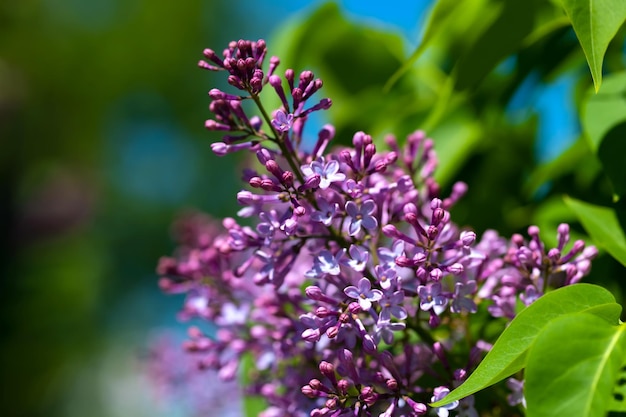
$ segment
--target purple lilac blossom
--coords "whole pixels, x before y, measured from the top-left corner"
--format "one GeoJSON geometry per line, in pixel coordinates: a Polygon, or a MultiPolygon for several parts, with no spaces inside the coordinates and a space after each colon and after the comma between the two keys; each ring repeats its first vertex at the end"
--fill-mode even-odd
{"type": "MultiPolygon", "coordinates": [[[[267,406],[261,417],[293,416],[332,417],[355,415],[417,416],[432,412],[447,417],[452,406],[430,409],[426,404],[443,396],[471,372],[494,340],[469,341],[468,324],[481,304],[496,319],[505,322],[515,317],[520,301],[527,305],[543,295],[545,289],[574,284],[587,274],[597,250],[579,241],[570,244],[569,226],[558,226],[556,248],[545,247],[535,226],[528,229],[528,239],[516,234],[508,240],[489,230],[479,237],[471,230],[460,230],[449,211],[468,190],[465,184],[457,183],[446,197],[433,177],[437,162],[433,141],[420,130],[409,135],[403,146],[391,135],[379,147],[366,132],[355,132],[350,148],[333,149],[334,127],[325,125],[312,146],[302,141],[310,112],[328,110],[333,103],[326,98],[316,99],[324,83],[310,71],[278,70],[280,59],[271,56],[266,68],[267,49],[265,41],[231,41],[221,55],[207,48],[199,67],[224,73],[234,94],[214,89],[209,93],[211,117],[204,125],[224,135],[211,149],[218,155],[239,151],[249,154],[250,162],[242,175],[247,188],[236,194],[246,226],[233,217],[217,221],[197,213],[186,213],[174,224],[174,236],[179,245],[172,257],[164,257],[158,262],[159,286],[165,292],[186,295],[180,319],[199,318],[218,327],[211,337],[198,327],[191,327],[184,347],[199,369],[214,373],[218,379],[233,380],[244,370],[238,368],[245,356],[252,356],[254,378],[244,388],[248,394],[264,396],[267,406]],[[278,109],[265,109],[257,98],[264,88],[281,103],[278,109]],[[246,112],[241,102],[253,98],[263,118],[246,112]],[[455,363],[468,363],[466,368],[450,371],[451,354],[455,363]],[[463,313],[468,320],[454,319],[463,313]]],[[[469,398],[460,402],[454,413],[474,417],[476,408],[469,398]]]]}

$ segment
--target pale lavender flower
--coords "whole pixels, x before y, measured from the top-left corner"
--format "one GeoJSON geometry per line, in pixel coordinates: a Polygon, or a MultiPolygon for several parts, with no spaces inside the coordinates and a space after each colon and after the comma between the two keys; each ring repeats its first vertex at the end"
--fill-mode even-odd
{"type": "Polygon", "coordinates": [[[474,313],[478,310],[474,300],[465,296],[472,296],[476,289],[476,282],[472,280],[464,284],[459,282],[455,283],[455,291],[453,296],[453,300],[451,304],[451,311],[454,313],[459,313],[463,311],[474,313]]]}
{"type": "Polygon", "coordinates": [[[379,321],[389,321],[392,315],[397,318],[401,320],[406,319],[407,315],[407,311],[402,305],[404,301],[405,296],[404,291],[396,291],[391,294],[385,293],[379,303],[382,308],[379,315],[379,321]]]}
{"type": "Polygon", "coordinates": [[[287,114],[282,110],[277,110],[275,113],[275,118],[271,122],[276,129],[281,132],[286,132],[290,130],[292,126],[293,122],[293,114],[287,114]]]}
{"type": "Polygon", "coordinates": [[[509,378],[506,383],[506,386],[511,390],[511,394],[507,396],[507,402],[512,406],[516,405],[521,404],[526,408],[526,402],[523,393],[524,382],[522,379],[521,381],[514,378],[509,378]]]}
{"type": "Polygon", "coordinates": [[[395,259],[400,256],[404,254],[404,246],[405,242],[401,240],[395,240],[393,244],[391,249],[386,247],[382,247],[377,250],[379,259],[380,265],[388,268],[395,269],[396,265],[395,259]]]}
{"type": "Polygon", "coordinates": [[[397,272],[395,268],[392,268],[387,265],[377,265],[374,269],[375,274],[378,279],[379,286],[385,290],[390,289],[397,280],[397,272]]]}
{"type": "Polygon", "coordinates": [[[366,229],[371,230],[376,229],[378,225],[377,219],[372,215],[376,210],[376,203],[372,200],[367,200],[359,207],[352,201],[348,201],[345,206],[346,213],[350,216],[351,220],[349,227],[349,235],[354,236],[360,232],[362,226],[366,229]]]}
{"type": "Polygon", "coordinates": [[[362,272],[365,268],[369,259],[369,252],[364,248],[360,246],[356,245],[351,245],[349,249],[350,258],[348,259],[344,258],[343,263],[347,265],[355,271],[362,272]]]}
{"type": "Polygon", "coordinates": [[[344,289],[344,293],[348,296],[357,300],[359,304],[363,310],[368,310],[372,307],[372,302],[379,301],[382,297],[382,293],[380,290],[371,288],[371,282],[366,278],[364,277],[359,280],[358,288],[354,286],[350,286],[344,289]]]}
{"type": "Polygon", "coordinates": [[[425,311],[432,309],[436,315],[439,315],[445,311],[448,300],[442,293],[441,283],[437,282],[425,286],[421,284],[418,288],[418,294],[420,298],[420,308],[425,311]]]}
{"type": "Polygon", "coordinates": [[[326,226],[330,226],[333,219],[339,207],[338,203],[329,203],[325,198],[321,198],[317,200],[319,209],[311,213],[311,219],[314,221],[323,223],[326,226]]]}
{"type": "MultiPolygon", "coordinates": [[[[449,417],[449,410],[453,410],[459,405],[459,401],[454,401],[449,404],[439,407],[435,408],[435,413],[436,411],[438,417],[449,417]]],[[[433,395],[431,399],[431,403],[436,402],[442,399],[449,394],[450,391],[448,387],[440,386],[434,389],[433,395]]]]}
{"type": "Polygon", "coordinates": [[[322,156],[319,159],[301,167],[302,171],[306,179],[316,175],[320,175],[320,180],[319,189],[327,189],[333,182],[344,181],[346,177],[343,173],[339,172],[340,165],[337,160],[331,160],[325,164],[322,156]]]}
{"type": "Polygon", "coordinates": [[[334,256],[327,250],[322,250],[316,258],[315,257],[313,268],[305,274],[308,277],[313,278],[317,278],[322,276],[325,274],[335,275],[339,275],[340,271],[340,266],[339,259],[343,256],[343,252],[339,252],[334,256]]]}
{"type": "Polygon", "coordinates": [[[394,340],[394,332],[404,330],[406,327],[405,323],[397,322],[383,321],[379,320],[375,326],[375,341],[377,342],[382,339],[386,344],[391,345],[394,340]]]}

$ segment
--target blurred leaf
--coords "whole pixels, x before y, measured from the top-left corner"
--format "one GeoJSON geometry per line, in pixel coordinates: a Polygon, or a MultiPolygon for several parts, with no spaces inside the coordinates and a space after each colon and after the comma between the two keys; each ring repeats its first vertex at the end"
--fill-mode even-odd
{"type": "Polygon", "coordinates": [[[577,200],[569,197],[565,197],[565,202],[575,213],[587,232],[593,239],[596,244],[604,249],[623,265],[626,266],[626,238],[616,215],[615,211],[609,208],[594,205],[577,200]]]}
{"type": "MultiPolygon", "coordinates": [[[[442,400],[430,405],[439,406],[461,399],[498,382],[521,370],[525,365],[528,350],[538,335],[549,322],[563,315],[590,310],[602,318],[602,322],[607,323],[605,319],[617,310],[610,305],[617,305],[612,294],[600,286],[588,284],[578,284],[560,288],[546,294],[518,314],[498,339],[491,350],[475,370],[464,383],[455,389],[442,400]]],[[[619,315],[619,309],[616,317],[612,317],[611,321],[617,322],[619,315]]]]}
{"type": "Polygon", "coordinates": [[[537,8],[536,1],[522,0],[509,0],[496,5],[490,5],[490,7],[501,7],[501,10],[491,25],[481,34],[477,40],[467,47],[457,63],[455,68],[456,80],[456,89],[462,90],[474,87],[488,74],[495,68],[498,63],[511,54],[517,51],[524,40],[533,30],[537,8]]]}
{"type": "MultiPolygon", "coordinates": [[[[267,403],[262,396],[247,394],[243,396],[243,410],[246,417],[257,417],[261,412],[267,408],[267,403]]],[[[252,375],[256,370],[253,357],[251,353],[246,353],[242,356],[242,360],[240,364],[240,377],[241,385],[244,387],[252,383],[253,379],[252,375]]]]}
{"type": "Polygon", "coordinates": [[[427,48],[430,44],[430,42],[435,36],[446,24],[462,6],[457,0],[438,0],[435,4],[429,15],[423,35],[419,45],[413,53],[395,73],[388,80],[384,87],[384,91],[389,91],[402,75],[407,72],[427,48]]]}
{"type": "MultiPolygon", "coordinates": [[[[593,315],[584,313],[564,316],[550,322],[541,332],[530,349],[525,374],[525,387],[524,394],[527,404],[527,417],[555,416],[590,417],[604,417],[609,409],[620,370],[626,359],[626,325],[615,326],[593,315]]],[[[623,400],[618,409],[625,410],[623,400]]]]}
{"type": "Polygon", "coordinates": [[[605,53],[610,42],[626,19],[626,2],[622,0],[562,0],[562,4],[570,20],[585,54],[592,76],[596,92],[598,91],[602,82],[602,65],[605,53]]]}
{"type": "Polygon", "coordinates": [[[540,187],[544,185],[548,182],[571,171],[577,167],[583,160],[588,158],[590,149],[582,138],[575,142],[572,146],[558,156],[558,157],[539,166],[533,171],[525,183],[523,188],[523,192],[526,196],[531,197],[538,191],[540,187]]]}
{"type": "Polygon", "coordinates": [[[590,89],[583,103],[582,118],[582,124],[588,140],[593,150],[597,151],[606,133],[614,126],[626,120],[626,72],[621,72],[609,76],[604,80],[604,84],[601,90],[596,94],[590,89]]]}
{"type": "Polygon", "coordinates": [[[620,199],[626,195],[626,167],[623,165],[626,160],[626,120],[611,129],[604,137],[598,151],[598,156],[602,163],[605,171],[613,186],[614,191],[620,199]]]}

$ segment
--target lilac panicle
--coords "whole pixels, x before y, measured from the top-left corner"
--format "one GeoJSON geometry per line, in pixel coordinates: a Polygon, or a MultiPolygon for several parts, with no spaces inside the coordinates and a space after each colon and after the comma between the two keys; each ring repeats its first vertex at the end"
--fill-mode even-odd
{"type": "Polygon", "coordinates": [[[492,230],[479,235],[454,223],[451,209],[468,190],[464,183],[456,183],[446,197],[432,175],[438,165],[433,142],[423,131],[412,132],[402,144],[392,135],[379,142],[363,131],[354,133],[351,147],[332,149],[335,130],[331,125],[322,126],[313,145],[302,141],[310,112],[329,109],[330,99],[311,99],[324,85],[311,71],[279,70],[280,59],[271,56],[268,70],[263,70],[267,49],[264,40],[231,42],[221,55],[207,48],[201,68],[224,72],[234,92],[210,90],[212,118],[205,122],[206,128],[224,133],[222,140],[210,146],[218,156],[240,151],[248,154],[250,162],[242,175],[246,188],[235,195],[244,221],[226,217],[221,223],[199,213],[185,213],[172,229],[179,245],[172,257],[163,257],[157,266],[162,291],[187,295],[179,318],[207,320],[219,328],[213,336],[193,327],[184,346],[200,368],[209,370],[224,380],[236,379],[243,356],[251,357],[255,366],[245,392],[263,396],[268,407],[260,416],[419,416],[428,413],[474,415],[472,399],[430,411],[426,404],[443,396],[471,372],[494,340],[474,340],[467,325],[480,309],[503,321],[513,319],[522,305],[528,305],[553,288],[576,283],[586,275],[598,250],[579,241],[570,244],[569,226],[558,226],[556,248],[545,247],[537,227],[530,227],[527,234],[505,239],[492,230]],[[275,95],[278,108],[265,109],[260,95],[275,95]],[[246,99],[258,107],[256,115],[240,104],[246,99]],[[451,363],[468,364],[452,370],[451,363]]]}

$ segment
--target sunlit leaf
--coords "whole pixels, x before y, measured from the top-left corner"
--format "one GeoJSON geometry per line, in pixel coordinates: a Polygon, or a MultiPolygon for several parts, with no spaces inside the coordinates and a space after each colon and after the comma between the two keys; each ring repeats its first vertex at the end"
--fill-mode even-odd
{"type": "Polygon", "coordinates": [[[525,375],[525,395],[528,417],[546,417],[557,416],[580,417],[605,417],[613,398],[619,374],[626,355],[626,325],[615,326],[591,314],[574,314],[558,318],[550,322],[537,337],[528,354],[525,375]]]}
{"type": "Polygon", "coordinates": [[[596,244],[604,249],[623,265],[626,266],[626,238],[614,210],[606,207],[598,206],[583,202],[572,198],[566,197],[565,202],[575,213],[587,232],[593,239],[596,244]]]}
{"type": "Polygon", "coordinates": [[[622,0],[562,0],[562,4],[570,20],[585,54],[593,79],[596,92],[598,91],[602,82],[602,67],[604,56],[610,42],[626,19],[626,2],[622,0]]]}
{"type": "Polygon", "coordinates": [[[461,399],[498,382],[510,376],[525,366],[528,349],[542,330],[550,321],[567,314],[589,311],[601,317],[604,323],[612,322],[617,323],[621,309],[610,292],[603,288],[592,284],[578,284],[558,289],[546,294],[518,314],[498,339],[491,350],[475,370],[464,383],[455,389],[446,397],[432,406],[439,406],[461,399]],[[610,317],[608,322],[606,316],[610,317]]]}
{"type": "Polygon", "coordinates": [[[595,95],[593,91],[589,91],[583,103],[582,120],[582,124],[587,138],[593,150],[597,151],[603,138],[610,129],[621,122],[626,121],[626,72],[621,72],[609,76],[605,79],[601,90],[595,95]]]}

